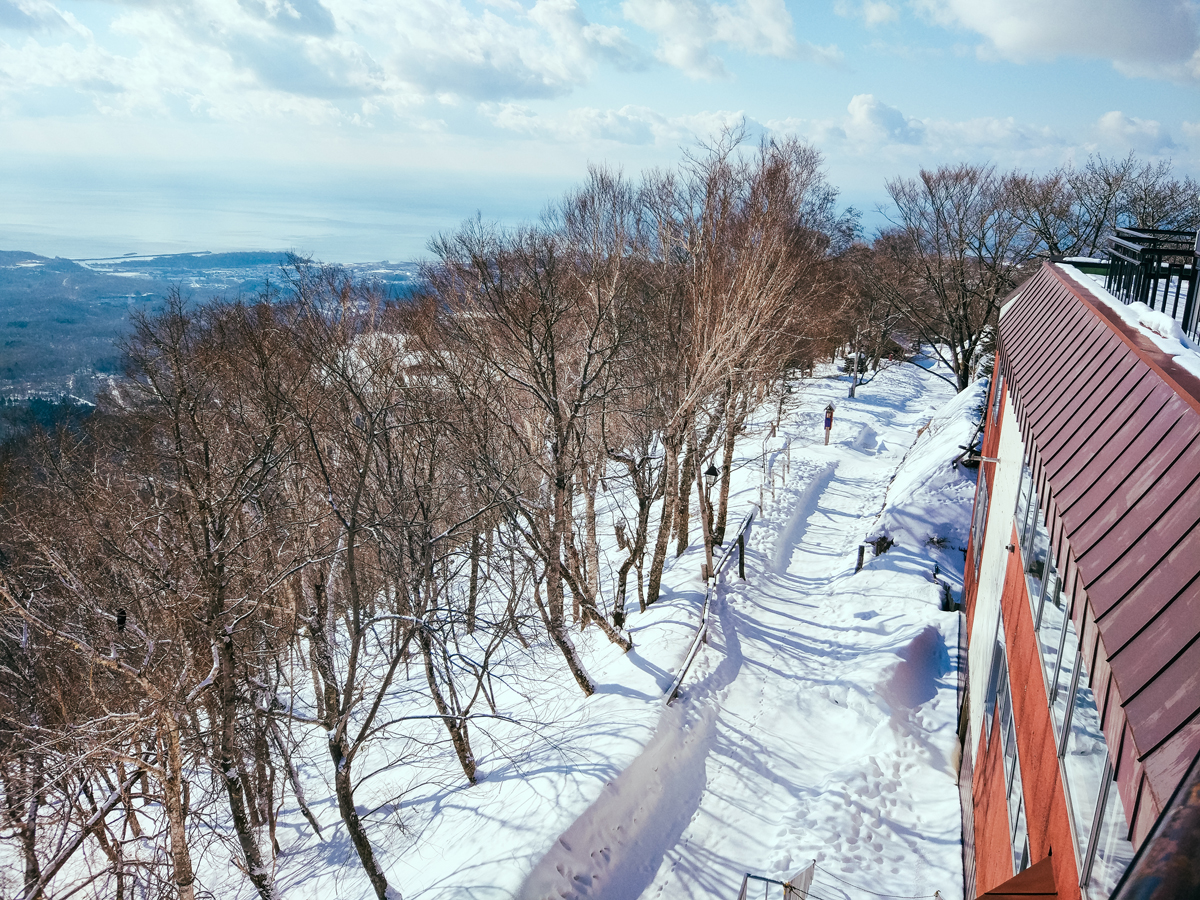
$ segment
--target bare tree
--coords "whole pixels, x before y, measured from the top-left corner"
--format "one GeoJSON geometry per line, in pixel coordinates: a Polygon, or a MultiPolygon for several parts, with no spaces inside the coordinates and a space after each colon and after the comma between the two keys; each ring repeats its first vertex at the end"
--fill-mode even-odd
{"type": "Polygon", "coordinates": [[[542,227],[505,234],[475,221],[433,243],[440,262],[426,270],[433,305],[440,313],[437,328],[429,331],[443,343],[429,346],[430,357],[472,411],[476,472],[502,504],[509,526],[521,536],[544,570],[546,627],[581,689],[588,695],[595,690],[568,632],[565,599],[568,588],[586,616],[626,650],[631,644],[598,608],[575,544],[573,501],[576,488],[588,479],[589,419],[598,418],[605,399],[608,371],[623,342],[624,308],[628,300],[624,263],[634,236],[629,222],[633,209],[631,189],[618,177],[593,169],[590,180],[542,227]]]}
{"type": "Polygon", "coordinates": [[[697,473],[725,424],[737,422],[726,414],[735,383],[756,381],[783,367],[790,349],[784,337],[793,321],[827,302],[826,268],[834,236],[845,224],[835,213],[836,192],[824,180],[821,155],[798,140],[765,143],[753,153],[740,154],[741,133],[732,132],[686,162],[682,178],[661,172],[646,179],[642,194],[651,236],[644,292],[649,321],[666,350],[658,391],[665,462],[666,493],[649,576],[648,601],[658,596],[671,528],[683,539],[688,499],[697,473]]]}
{"type": "Polygon", "coordinates": [[[1106,242],[1117,227],[1195,230],[1200,219],[1200,186],[1192,178],[1175,179],[1170,161],[1143,162],[1132,152],[1122,159],[1091,155],[1080,168],[1065,166],[1041,176],[1016,172],[1004,177],[1013,212],[1040,243],[1035,249],[1052,257],[1095,256],[1106,249],[1106,242]]]}
{"type": "Polygon", "coordinates": [[[895,281],[882,283],[919,337],[953,373],[952,381],[960,390],[970,385],[988,335],[997,318],[1001,302],[1019,281],[1021,265],[1031,257],[1032,238],[1011,210],[1004,184],[991,167],[961,164],[922,171],[917,179],[895,178],[886,183],[895,208],[895,227],[879,235],[874,248],[896,274],[895,281]]]}

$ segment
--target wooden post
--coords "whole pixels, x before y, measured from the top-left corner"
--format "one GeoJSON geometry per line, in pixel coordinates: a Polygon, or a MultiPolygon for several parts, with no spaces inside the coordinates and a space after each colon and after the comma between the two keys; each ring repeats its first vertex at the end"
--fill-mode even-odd
{"type": "Polygon", "coordinates": [[[704,577],[706,581],[711,575],[714,569],[712,547],[713,549],[713,540],[710,528],[709,507],[704,486],[704,482],[700,462],[696,463],[695,470],[695,476],[705,553],[704,577]]]}
{"type": "Polygon", "coordinates": [[[738,570],[740,579],[745,580],[745,546],[744,531],[738,535],[738,570]]]}
{"type": "Polygon", "coordinates": [[[856,565],[855,572],[860,571],[863,567],[864,563],[865,545],[860,544],[858,548],[857,564],[856,565]]]}

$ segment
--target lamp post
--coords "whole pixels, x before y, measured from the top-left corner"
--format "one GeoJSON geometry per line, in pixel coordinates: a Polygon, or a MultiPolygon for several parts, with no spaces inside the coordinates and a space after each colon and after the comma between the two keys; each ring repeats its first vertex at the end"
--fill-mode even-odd
{"type": "Polygon", "coordinates": [[[706,496],[705,500],[708,529],[708,533],[712,536],[714,543],[719,544],[723,543],[723,535],[717,534],[714,528],[711,499],[711,491],[720,477],[720,471],[716,468],[714,463],[710,462],[709,467],[703,472],[706,485],[706,496]]]}
{"type": "Polygon", "coordinates": [[[707,493],[720,475],[712,462],[702,474],[698,465],[696,469],[696,483],[705,552],[705,562],[702,567],[702,576],[707,580],[714,577],[712,548],[713,544],[712,536],[711,507],[707,493]]]}

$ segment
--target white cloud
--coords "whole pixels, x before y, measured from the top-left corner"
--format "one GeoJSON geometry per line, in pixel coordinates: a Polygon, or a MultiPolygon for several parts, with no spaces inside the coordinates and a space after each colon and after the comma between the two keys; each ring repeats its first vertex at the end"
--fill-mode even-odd
{"type": "Polygon", "coordinates": [[[825,119],[788,119],[767,121],[766,126],[773,131],[797,134],[811,141],[832,157],[847,157],[898,162],[907,160],[922,166],[939,159],[966,159],[1020,164],[1058,161],[1069,149],[1068,142],[1052,129],[1018,122],[1012,118],[980,117],[963,120],[912,117],[868,93],[851,98],[844,116],[825,119]]]}
{"type": "Polygon", "coordinates": [[[7,29],[25,32],[59,34],[72,32],[82,36],[90,36],[90,32],[70,13],[59,10],[48,0],[0,0],[0,29],[7,29]]]}
{"type": "Polygon", "coordinates": [[[1122,149],[1130,149],[1153,154],[1161,153],[1175,146],[1169,134],[1158,121],[1127,116],[1119,111],[1111,111],[1100,117],[1095,127],[1096,133],[1103,143],[1122,149]]]}
{"type": "MultiPolygon", "coordinates": [[[[400,4],[404,12],[372,28],[380,39],[395,46],[388,60],[401,79],[422,94],[452,94],[471,99],[535,98],[559,95],[587,81],[598,64],[605,63],[629,70],[644,65],[643,55],[618,28],[589,23],[576,0],[538,0],[530,10],[501,15],[490,10],[475,15],[458,0],[425,0],[400,4]]],[[[367,2],[361,19],[364,31],[373,15],[367,2]]]]}
{"type": "Polygon", "coordinates": [[[671,146],[706,139],[725,128],[745,124],[748,136],[752,140],[764,130],[759,123],[747,119],[741,111],[717,111],[670,117],[647,107],[628,105],[618,109],[603,110],[585,107],[574,109],[560,115],[541,115],[528,107],[516,104],[481,104],[480,112],[498,128],[548,141],[593,145],[600,140],[630,145],[650,145],[671,146]]]}
{"type": "Polygon", "coordinates": [[[887,2],[874,2],[874,0],[864,0],[862,8],[862,15],[868,26],[874,26],[894,21],[899,18],[898,9],[887,2]]]}
{"type": "Polygon", "coordinates": [[[1195,4],[1184,0],[966,0],[913,0],[915,7],[940,25],[972,31],[986,39],[981,52],[1016,61],[1045,60],[1068,56],[1108,59],[1128,74],[1200,79],[1200,25],[1195,4]]]}
{"type": "Polygon", "coordinates": [[[899,20],[900,13],[897,7],[886,0],[861,0],[861,3],[853,3],[848,0],[836,0],[834,8],[836,13],[841,16],[861,18],[868,27],[875,27],[899,20]]]}
{"type": "Polygon", "coordinates": [[[919,120],[906,117],[900,110],[881,102],[869,93],[853,96],[848,106],[848,116],[841,126],[850,140],[865,143],[883,144],[887,143],[918,144],[924,139],[925,127],[919,120]]]}
{"type": "Polygon", "coordinates": [[[782,0],[738,0],[733,4],[716,3],[711,0],[625,0],[622,7],[626,19],[657,36],[659,59],[695,78],[722,78],[728,75],[723,62],[714,51],[714,46],[722,44],[751,54],[789,58],[800,58],[821,63],[836,63],[842,57],[836,47],[821,47],[796,41],[791,16],[782,0]]]}
{"type": "Polygon", "coordinates": [[[103,112],[173,111],[231,120],[298,114],[311,121],[336,120],[351,122],[391,115],[411,117],[421,106],[556,96],[587,82],[601,65],[634,70],[650,61],[617,26],[591,23],[576,0],[538,0],[527,8],[515,0],[492,0],[481,7],[466,0],[196,0],[148,5],[140,0],[119,0],[108,30],[118,39],[98,38],[45,0],[0,0],[0,28],[19,28],[28,34],[19,46],[5,46],[0,58],[0,103],[20,104],[43,90],[69,88],[92,98],[103,112]]]}
{"type": "MultiPolygon", "coordinates": [[[[1056,163],[1071,152],[1071,143],[1051,128],[1022,123],[1012,118],[980,117],[962,120],[913,117],[869,94],[852,96],[843,115],[824,119],[781,119],[758,122],[741,111],[707,111],[689,115],[668,115],[648,107],[631,105],[615,109],[579,108],[551,115],[517,103],[486,103],[479,106],[480,113],[497,128],[549,142],[592,146],[600,140],[632,145],[676,146],[710,138],[724,128],[743,124],[751,143],[771,134],[795,134],[815,144],[833,159],[841,157],[899,162],[907,160],[922,165],[938,159],[996,160],[1006,165],[1056,163]]],[[[1081,150],[1085,154],[1093,148],[1091,144],[1081,150]]]]}

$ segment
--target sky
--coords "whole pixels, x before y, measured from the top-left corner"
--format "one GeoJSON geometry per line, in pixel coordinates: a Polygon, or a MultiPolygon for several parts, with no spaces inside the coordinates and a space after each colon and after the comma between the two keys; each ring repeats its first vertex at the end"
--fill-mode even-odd
{"type": "Polygon", "coordinates": [[[744,123],[750,139],[797,134],[820,149],[843,203],[862,210],[867,231],[884,223],[887,179],[965,160],[1041,172],[1097,154],[1172,160],[1176,174],[1200,178],[1200,3],[1184,0],[368,0],[0,0],[0,248],[74,257],[205,250],[292,249],[334,262],[420,259],[430,237],[475,214],[507,224],[530,220],[597,162],[629,173],[677,163],[683,152],[732,124],[744,123]]]}

